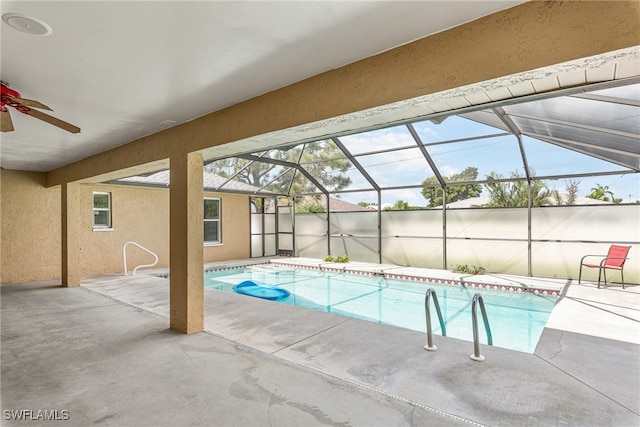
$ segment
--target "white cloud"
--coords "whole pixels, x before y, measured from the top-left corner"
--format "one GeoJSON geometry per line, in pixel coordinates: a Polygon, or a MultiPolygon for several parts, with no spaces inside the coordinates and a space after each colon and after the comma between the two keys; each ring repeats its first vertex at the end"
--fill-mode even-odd
{"type": "Polygon", "coordinates": [[[369,132],[341,137],[340,139],[352,154],[356,154],[393,148],[415,145],[414,141],[410,134],[391,129],[383,129],[369,132]]]}
{"type": "Polygon", "coordinates": [[[452,166],[448,165],[443,165],[445,166],[438,166],[438,168],[442,176],[446,176],[449,177],[456,174],[460,172],[458,169],[452,166]]]}
{"type": "MultiPolygon", "coordinates": [[[[426,160],[418,148],[414,140],[408,132],[397,129],[386,129],[342,137],[341,140],[350,152],[357,155],[368,152],[404,147],[417,147],[414,149],[405,149],[397,151],[393,151],[371,155],[357,156],[356,160],[362,164],[378,185],[383,187],[413,184],[418,184],[427,177],[433,175],[426,160]]],[[[354,179],[354,183],[358,180],[354,179]]]]}

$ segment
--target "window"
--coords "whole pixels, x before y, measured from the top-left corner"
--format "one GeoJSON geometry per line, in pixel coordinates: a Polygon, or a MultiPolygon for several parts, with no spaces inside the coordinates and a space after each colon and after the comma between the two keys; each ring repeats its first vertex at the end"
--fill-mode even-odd
{"type": "Polygon", "coordinates": [[[97,192],[93,192],[93,229],[111,229],[111,193],[97,192]]]}
{"type": "Polygon", "coordinates": [[[220,199],[206,198],[204,200],[204,240],[205,244],[217,244],[221,243],[221,231],[220,227],[221,207],[220,199]]]}

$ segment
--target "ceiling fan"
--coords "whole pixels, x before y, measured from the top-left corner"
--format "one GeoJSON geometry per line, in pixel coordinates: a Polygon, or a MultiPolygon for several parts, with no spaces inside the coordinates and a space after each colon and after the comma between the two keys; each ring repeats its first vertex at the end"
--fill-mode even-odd
{"type": "Polygon", "coordinates": [[[8,107],[12,107],[18,111],[72,133],[79,133],[81,129],[71,124],[39,111],[33,108],[42,109],[52,111],[49,107],[37,101],[22,98],[18,92],[9,88],[9,84],[7,82],[0,80],[0,132],[9,132],[14,130],[13,124],[11,118],[8,107]]]}

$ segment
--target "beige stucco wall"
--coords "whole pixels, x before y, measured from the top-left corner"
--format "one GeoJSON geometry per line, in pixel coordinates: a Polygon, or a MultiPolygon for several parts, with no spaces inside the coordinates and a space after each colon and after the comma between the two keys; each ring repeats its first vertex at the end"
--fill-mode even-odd
{"type": "MultiPolygon", "coordinates": [[[[82,226],[80,250],[81,275],[118,272],[123,270],[122,247],[128,241],[133,241],[155,252],[159,259],[157,267],[169,267],[169,191],[165,189],[110,185],[82,185],[81,206],[87,209],[82,218],[82,226]],[[92,195],[94,191],[108,192],[112,193],[112,231],[92,231],[92,195]]],[[[250,257],[249,218],[249,204],[247,196],[207,193],[203,196],[221,199],[222,211],[222,245],[204,247],[204,262],[246,258],[250,257]]],[[[127,250],[127,261],[129,271],[137,265],[151,263],[154,257],[130,244],[127,250]]]]}
{"type": "Polygon", "coordinates": [[[46,173],[24,172],[8,170],[0,170],[0,283],[11,283],[32,280],[44,280],[60,277],[61,254],[60,187],[45,188],[46,173]]]}
{"type": "Polygon", "coordinates": [[[204,251],[204,262],[250,258],[250,209],[248,196],[210,193],[205,193],[205,197],[213,197],[221,199],[221,208],[222,218],[221,233],[222,245],[218,246],[205,246],[204,251]]]}
{"type": "MultiPolygon", "coordinates": [[[[119,272],[123,272],[122,246],[128,241],[136,242],[156,253],[159,258],[158,267],[167,267],[169,260],[169,243],[168,239],[169,227],[168,193],[166,189],[145,188],[126,186],[102,185],[80,185],[80,201],[81,219],[79,239],[81,275],[119,272]],[[92,195],[94,191],[111,193],[112,213],[112,229],[108,231],[93,231],[92,195]]],[[[127,250],[128,270],[133,269],[136,265],[153,263],[153,256],[131,245],[127,250]]]]}
{"type": "MultiPolygon", "coordinates": [[[[95,184],[80,185],[79,263],[81,275],[123,272],[122,246],[128,241],[134,241],[154,251],[159,257],[158,267],[169,267],[169,190],[162,189],[95,184]],[[112,231],[93,231],[92,193],[95,191],[112,193],[112,231]]],[[[1,268],[0,284],[13,283],[34,280],[58,279],[61,273],[61,204],[60,187],[45,188],[45,173],[3,170],[0,172],[1,186],[0,224],[1,238],[1,268]]],[[[206,197],[220,198],[222,206],[222,245],[204,247],[204,262],[245,258],[250,257],[249,218],[249,202],[247,196],[210,193],[205,193],[206,197]]],[[[138,265],[153,262],[152,256],[134,246],[129,246],[127,253],[129,270],[138,265]]]]}

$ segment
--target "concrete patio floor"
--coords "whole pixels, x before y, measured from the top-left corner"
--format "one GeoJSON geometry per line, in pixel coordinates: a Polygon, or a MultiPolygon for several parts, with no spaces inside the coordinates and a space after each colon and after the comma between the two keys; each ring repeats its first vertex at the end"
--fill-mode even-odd
{"type": "MultiPolygon", "coordinates": [[[[80,288],[61,288],[55,280],[1,286],[2,425],[25,425],[25,421],[7,420],[7,410],[68,410],[69,420],[46,421],[47,425],[180,426],[267,426],[347,425],[366,426],[488,425],[493,426],[636,426],[640,424],[640,286],[598,288],[592,283],[565,283],[534,355],[482,345],[485,362],[471,361],[472,343],[435,335],[438,352],[426,352],[422,333],[209,289],[205,289],[205,333],[182,335],[168,330],[169,280],[149,275],[85,277],[80,288]]],[[[534,285],[536,278],[499,277],[534,285]]]]}

